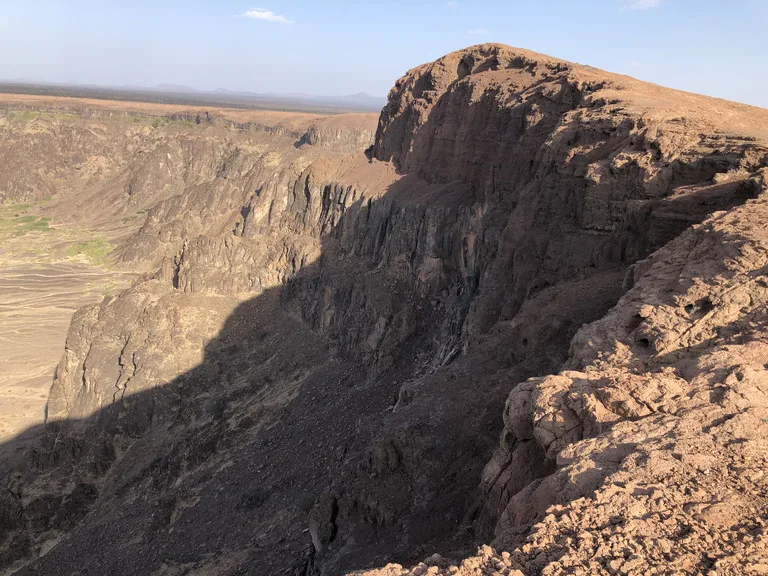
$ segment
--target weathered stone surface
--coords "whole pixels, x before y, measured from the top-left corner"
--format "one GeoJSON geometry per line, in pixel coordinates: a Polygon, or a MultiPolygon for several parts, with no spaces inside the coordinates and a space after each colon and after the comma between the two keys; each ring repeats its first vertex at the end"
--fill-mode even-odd
{"type": "Polygon", "coordinates": [[[546,455],[557,462],[558,471],[509,499],[496,530],[498,546],[507,547],[520,544],[518,526],[535,524],[515,556],[529,570],[546,568],[547,574],[569,573],[576,568],[602,574],[617,556],[609,550],[633,549],[644,558],[641,564],[619,556],[622,571],[636,574],[654,565],[666,571],[697,571],[704,565],[733,574],[762,559],[766,551],[762,534],[766,508],[764,478],[768,401],[764,360],[768,352],[763,331],[766,289],[762,280],[768,243],[762,224],[768,209],[764,193],[758,198],[728,212],[716,213],[635,266],[635,285],[606,317],[581,329],[573,341],[568,365],[582,369],[532,380],[517,388],[507,400],[506,431],[495,459],[512,463],[517,440],[533,436],[546,455]]]}

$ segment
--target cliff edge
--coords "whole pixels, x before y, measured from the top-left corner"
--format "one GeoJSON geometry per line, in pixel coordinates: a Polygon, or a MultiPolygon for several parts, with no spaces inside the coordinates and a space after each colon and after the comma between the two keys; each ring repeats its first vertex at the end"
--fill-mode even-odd
{"type": "Polygon", "coordinates": [[[115,574],[342,574],[396,562],[407,565],[430,559],[411,569],[392,564],[370,574],[537,574],[740,573],[765,563],[765,367],[763,346],[765,241],[762,229],[768,160],[768,111],[677,91],[506,46],[484,43],[413,69],[397,82],[380,117],[374,143],[362,154],[363,132],[340,134],[330,121],[307,132],[289,152],[269,153],[280,133],[231,153],[200,156],[206,179],[157,199],[144,224],[119,249],[123,263],[152,262],[156,269],[124,292],[76,314],[52,388],[46,438],[16,474],[5,501],[7,555],[34,557],[18,574],[68,574],[75,568],[115,574]]]}

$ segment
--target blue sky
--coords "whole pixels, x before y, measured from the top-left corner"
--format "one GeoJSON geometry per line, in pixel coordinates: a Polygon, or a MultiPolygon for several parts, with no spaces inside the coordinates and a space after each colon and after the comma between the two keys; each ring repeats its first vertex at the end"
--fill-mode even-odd
{"type": "Polygon", "coordinates": [[[0,0],[0,79],[71,81],[109,85],[181,84],[204,89],[226,88],[235,90],[332,95],[362,92],[384,96],[397,78],[409,68],[465,46],[488,41],[502,42],[674,87],[768,107],[768,0],[491,0],[352,2],[293,0],[215,1],[189,0],[0,0]]]}

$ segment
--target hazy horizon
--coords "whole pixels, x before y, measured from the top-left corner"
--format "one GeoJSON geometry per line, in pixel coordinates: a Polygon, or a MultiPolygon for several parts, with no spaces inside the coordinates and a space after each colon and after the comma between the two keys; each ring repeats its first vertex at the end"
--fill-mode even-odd
{"type": "Polygon", "coordinates": [[[734,0],[727,4],[714,0],[552,0],[535,4],[519,1],[445,1],[344,3],[301,0],[264,2],[262,7],[234,0],[215,2],[168,0],[138,0],[127,5],[112,1],[74,0],[65,3],[48,0],[6,0],[0,26],[0,48],[7,56],[0,63],[0,81],[150,88],[169,84],[203,91],[224,90],[280,95],[302,94],[330,97],[364,94],[383,99],[396,80],[408,69],[457,49],[484,42],[500,42],[683,90],[768,107],[768,74],[761,61],[768,48],[768,39],[761,31],[768,22],[768,3],[761,0],[734,0]]]}
{"type": "Polygon", "coordinates": [[[111,85],[79,82],[75,80],[65,81],[50,81],[44,78],[0,78],[0,84],[13,85],[46,86],[76,88],[80,87],[87,88],[103,88],[129,91],[134,90],[166,92],[170,93],[177,92],[187,94],[214,94],[219,92],[225,94],[242,95],[288,97],[301,98],[346,98],[359,97],[386,100],[386,94],[380,95],[374,95],[363,92],[351,94],[327,94],[321,95],[308,92],[294,92],[290,93],[274,92],[258,92],[246,90],[231,90],[225,87],[204,90],[194,86],[163,83],[151,86],[134,84],[111,85]]]}

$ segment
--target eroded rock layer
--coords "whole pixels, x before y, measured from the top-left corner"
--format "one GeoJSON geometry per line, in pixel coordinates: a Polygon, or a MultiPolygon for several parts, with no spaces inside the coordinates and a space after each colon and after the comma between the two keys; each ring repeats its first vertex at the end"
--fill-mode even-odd
{"type": "Polygon", "coordinates": [[[272,157],[268,138],[258,150],[206,141],[199,155],[207,177],[189,180],[183,191],[157,199],[143,225],[119,249],[124,265],[152,262],[159,270],[122,294],[76,314],[51,393],[47,437],[15,475],[3,505],[4,545],[9,562],[47,551],[19,573],[69,574],[75,568],[111,574],[335,574],[440,554],[410,570],[391,565],[375,573],[598,573],[738,571],[763,553],[765,434],[761,353],[764,173],[768,160],[767,111],[674,91],[505,46],[481,44],[412,70],[397,82],[380,117],[374,145],[362,154],[360,132],[342,123],[314,124],[290,151],[272,157]]]}

